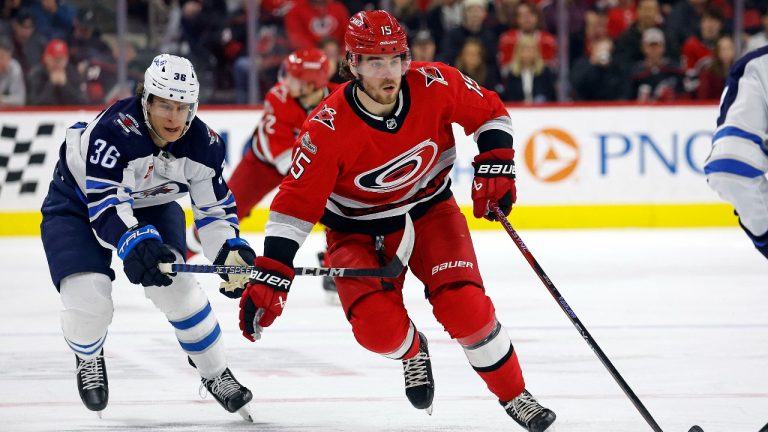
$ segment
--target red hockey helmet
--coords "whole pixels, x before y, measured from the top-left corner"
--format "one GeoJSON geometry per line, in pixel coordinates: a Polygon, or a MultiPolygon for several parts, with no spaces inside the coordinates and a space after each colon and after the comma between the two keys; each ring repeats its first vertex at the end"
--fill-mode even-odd
{"type": "Polygon", "coordinates": [[[378,10],[372,11],[361,11],[350,18],[344,38],[348,60],[352,66],[357,66],[358,55],[389,55],[402,54],[404,62],[403,74],[407,69],[410,62],[410,52],[408,46],[406,33],[397,20],[388,11],[378,10]]]}
{"type": "Polygon", "coordinates": [[[326,86],[330,78],[330,62],[326,54],[322,50],[314,48],[296,50],[283,60],[281,68],[281,74],[286,75],[305,82],[314,84],[315,88],[321,88],[326,86]]]}

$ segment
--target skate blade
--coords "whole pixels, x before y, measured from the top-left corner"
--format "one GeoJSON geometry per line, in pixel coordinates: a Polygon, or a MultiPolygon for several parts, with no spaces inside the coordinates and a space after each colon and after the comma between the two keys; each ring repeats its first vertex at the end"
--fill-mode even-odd
{"type": "Polygon", "coordinates": [[[99,419],[100,419],[104,418],[102,416],[103,410],[101,411],[96,411],[96,415],[97,415],[99,419]]]}
{"type": "Polygon", "coordinates": [[[250,411],[250,407],[248,403],[238,410],[237,411],[238,414],[246,421],[253,423],[253,419],[250,411]]]}
{"type": "Polygon", "coordinates": [[[433,405],[431,405],[427,408],[423,410],[427,413],[427,414],[431,416],[433,411],[433,405]]]}

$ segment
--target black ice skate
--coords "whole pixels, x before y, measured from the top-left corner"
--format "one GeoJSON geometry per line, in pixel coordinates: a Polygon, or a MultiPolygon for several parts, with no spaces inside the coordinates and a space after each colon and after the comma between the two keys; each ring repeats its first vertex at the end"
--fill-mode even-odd
{"type": "Polygon", "coordinates": [[[82,360],[76,354],[76,369],[77,385],[80,397],[83,403],[89,410],[94,411],[101,417],[101,411],[107,407],[109,393],[106,367],[102,350],[98,356],[89,360],[82,360]]]}
{"type": "MultiPolygon", "coordinates": [[[[334,278],[330,276],[322,276],[322,286],[326,296],[326,300],[328,304],[336,305],[340,304],[340,302],[336,285],[334,278]]],[[[329,267],[330,265],[325,260],[325,252],[318,252],[317,256],[321,267],[329,267]]]]}
{"type": "Polygon", "coordinates": [[[432,406],[434,395],[434,383],[431,366],[431,361],[429,356],[427,338],[419,331],[420,344],[418,354],[412,358],[408,359],[402,360],[405,380],[405,390],[407,398],[415,408],[425,410],[431,416],[433,408],[432,406]]]}
{"type": "Polygon", "coordinates": [[[555,421],[556,417],[554,412],[541,406],[535,398],[526,389],[521,394],[514,399],[508,402],[500,401],[507,413],[512,418],[529,432],[543,432],[555,421]]]}
{"type": "Polygon", "coordinates": [[[253,396],[250,390],[243,386],[237,381],[228,368],[222,374],[215,378],[209,379],[201,378],[201,396],[204,397],[203,387],[228,411],[232,413],[236,412],[242,416],[247,421],[253,421],[248,404],[252,400],[253,396]]]}

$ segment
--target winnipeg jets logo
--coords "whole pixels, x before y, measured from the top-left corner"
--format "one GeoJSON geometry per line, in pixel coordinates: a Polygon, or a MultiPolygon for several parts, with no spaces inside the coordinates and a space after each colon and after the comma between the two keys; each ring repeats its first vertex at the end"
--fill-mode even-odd
{"type": "Polygon", "coordinates": [[[142,135],[138,128],[138,123],[134,117],[129,114],[125,114],[121,112],[122,113],[118,113],[118,119],[115,119],[115,123],[122,128],[124,133],[127,135],[131,133],[134,133],[138,135],[142,135]]]}
{"type": "Polygon", "coordinates": [[[437,82],[447,86],[448,84],[444,78],[440,70],[435,67],[431,66],[425,66],[417,69],[418,72],[425,76],[426,82],[426,87],[429,87],[432,83],[437,82]]]}
{"type": "Polygon", "coordinates": [[[407,152],[372,170],[362,173],[355,178],[355,183],[360,189],[368,192],[385,193],[396,191],[402,189],[415,183],[424,177],[432,167],[438,153],[437,145],[428,139],[407,152]]]}
{"type": "Polygon", "coordinates": [[[310,120],[320,122],[330,128],[330,129],[335,131],[335,127],[333,123],[336,112],[333,108],[330,108],[324,105],[322,110],[321,110],[310,120]]]}

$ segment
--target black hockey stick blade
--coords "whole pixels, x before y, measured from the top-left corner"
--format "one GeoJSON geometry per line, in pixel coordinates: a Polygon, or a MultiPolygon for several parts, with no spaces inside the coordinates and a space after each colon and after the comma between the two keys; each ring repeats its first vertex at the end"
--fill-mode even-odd
{"type": "Polygon", "coordinates": [[[758,432],[768,432],[768,424],[767,424],[761,428],[758,432]]]}
{"type": "MultiPolygon", "coordinates": [[[[298,267],[294,269],[296,276],[319,276],[396,278],[403,272],[409,260],[414,246],[415,236],[412,220],[406,213],[405,218],[405,225],[402,238],[394,256],[388,264],[382,267],[368,268],[344,268],[322,267],[298,267]]],[[[173,273],[177,272],[194,273],[237,274],[250,273],[254,270],[254,266],[219,265],[205,265],[160,263],[158,266],[163,273],[173,273]]]]}

